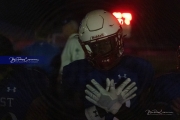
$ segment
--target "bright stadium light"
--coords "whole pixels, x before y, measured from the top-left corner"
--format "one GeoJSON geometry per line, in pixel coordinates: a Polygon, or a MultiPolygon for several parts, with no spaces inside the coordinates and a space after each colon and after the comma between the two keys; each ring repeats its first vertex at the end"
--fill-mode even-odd
{"type": "Polygon", "coordinates": [[[117,18],[119,22],[122,26],[123,30],[123,32],[126,36],[126,38],[130,38],[131,36],[131,23],[132,17],[131,13],[125,12],[113,12],[112,14],[117,18]]]}
{"type": "Polygon", "coordinates": [[[113,15],[117,18],[120,23],[120,24],[124,25],[122,24],[130,25],[130,21],[132,20],[132,16],[131,13],[125,13],[117,12],[113,12],[113,15]]]}

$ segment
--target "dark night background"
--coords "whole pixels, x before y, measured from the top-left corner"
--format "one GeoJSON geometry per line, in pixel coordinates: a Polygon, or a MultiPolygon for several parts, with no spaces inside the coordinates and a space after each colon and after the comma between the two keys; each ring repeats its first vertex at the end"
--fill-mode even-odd
{"type": "MultiPolygon", "coordinates": [[[[95,8],[103,8],[107,9],[111,11],[116,10],[130,10],[133,14],[133,30],[136,37],[145,39],[152,44],[158,43],[159,44],[165,44],[176,45],[180,43],[179,37],[180,25],[180,16],[179,14],[180,10],[178,0],[161,0],[157,1],[139,0],[63,0],[7,0],[1,0],[0,5],[0,20],[9,24],[18,26],[26,31],[31,31],[35,29],[39,25],[49,24],[53,24],[53,19],[61,19],[67,14],[76,14],[80,19],[88,11],[95,8]]],[[[51,26],[53,25],[48,25],[51,26]]]]}
{"type": "Polygon", "coordinates": [[[135,54],[150,60],[156,66],[159,71],[163,69],[168,69],[167,71],[175,67],[176,63],[171,62],[176,62],[175,57],[175,53],[177,48],[180,43],[180,6],[179,8],[180,3],[179,0],[123,0],[1,0],[0,5],[0,32],[8,36],[12,36],[17,39],[23,36],[28,39],[28,38],[32,37],[34,32],[37,28],[42,27],[46,31],[50,30],[58,26],[58,21],[60,21],[64,18],[69,14],[74,14],[78,20],[81,20],[84,15],[89,11],[93,9],[99,8],[103,8],[112,12],[115,11],[124,11],[131,12],[133,17],[132,24],[132,33],[131,40],[128,41],[133,43],[131,47],[135,52],[136,50],[135,54]],[[162,65],[171,63],[171,67],[167,68],[160,68],[162,65]],[[155,61],[155,57],[151,57],[154,55],[159,56],[155,61]],[[171,58],[170,60],[166,59],[168,55],[171,55],[167,58],[171,58]],[[161,61],[165,61],[163,64],[161,61]],[[162,63],[160,67],[159,63],[162,63]],[[157,50],[154,52],[152,51],[157,50]]]}

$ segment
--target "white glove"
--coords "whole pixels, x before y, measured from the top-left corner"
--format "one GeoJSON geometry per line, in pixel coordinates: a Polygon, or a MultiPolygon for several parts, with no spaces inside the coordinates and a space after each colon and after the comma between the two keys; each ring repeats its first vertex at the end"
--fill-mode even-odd
{"type": "Polygon", "coordinates": [[[135,86],[135,83],[131,83],[127,88],[126,85],[130,82],[130,79],[128,79],[125,81],[116,89],[115,88],[114,80],[111,80],[111,82],[107,77],[106,82],[106,90],[98,83],[94,80],[91,81],[94,86],[98,89],[98,91],[91,86],[89,85],[85,86],[89,89],[87,90],[86,88],[85,93],[89,96],[86,96],[86,99],[92,103],[104,109],[108,112],[110,112],[114,114],[116,114],[122,105],[125,101],[131,99],[136,96],[135,94],[131,95],[137,89],[136,87],[132,89],[131,88],[135,86]],[[110,87],[108,87],[109,83],[109,80],[110,82],[110,87]],[[109,89],[109,93],[108,91],[105,91],[109,89]],[[126,89],[123,88],[125,88],[126,86],[126,89]]]}
{"type": "Polygon", "coordinates": [[[118,97],[118,102],[119,100],[120,104],[122,104],[131,99],[135,97],[136,95],[137,94],[133,94],[137,89],[137,87],[135,87],[136,83],[134,82],[129,85],[127,84],[129,84],[131,80],[132,79],[128,78],[119,86],[118,87],[117,89],[116,89],[118,97]]]}

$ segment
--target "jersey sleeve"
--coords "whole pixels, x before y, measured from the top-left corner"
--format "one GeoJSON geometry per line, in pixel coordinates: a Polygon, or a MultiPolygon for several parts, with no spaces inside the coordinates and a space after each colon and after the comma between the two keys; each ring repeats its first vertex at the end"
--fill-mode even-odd
{"type": "Polygon", "coordinates": [[[86,78],[88,74],[88,70],[90,69],[88,69],[90,65],[89,65],[87,60],[83,59],[84,60],[79,60],[75,61],[64,67],[62,77],[62,81],[63,87],[74,90],[75,91],[81,91],[85,88],[86,82],[86,78]]]}
{"type": "Polygon", "coordinates": [[[84,65],[85,65],[83,60],[81,60],[73,62],[68,65],[64,67],[63,71],[62,80],[62,98],[64,102],[65,111],[71,116],[68,117],[72,117],[71,119],[74,120],[84,120],[84,119],[86,120],[85,113],[84,101],[83,101],[85,98],[84,86],[85,87],[83,83],[81,83],[81,79],[83,80],[83,78],[81,78],[81,75],[83,76],[84,72],[84,65]],[[73,118],[72,116],[74,116],[74,118],[73,118]]]}

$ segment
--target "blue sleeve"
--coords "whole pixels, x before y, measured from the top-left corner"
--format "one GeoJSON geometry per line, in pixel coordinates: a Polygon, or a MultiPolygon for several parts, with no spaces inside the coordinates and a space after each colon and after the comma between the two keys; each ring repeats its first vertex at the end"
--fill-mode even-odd
{"type": "Polygon", "coordinates": [[[89,65],[87,61],[85,60],[78,60],[76,61],[75,61],[71,63],[63,68],[62,83],[65,88],[71,89],[76,91],[80,91],[84,90],[87,80],[86,82],[86,78],[89,72],[88,71],[88,67],[89,65]]]}
{"type": "Polygon", "coordinates": [[[84,100],[85,99],[84,95],[85,97],[85,92],[84,92],[86,84],[86,74],[88,74],[85,69],[85,66],[87,66],[87,64],[85,64],[84,60],[80,60],[73,62],[63,68],[62,82],[63,92],[65,97],[72,98],[73,100],[73,96],[78,94],[78,97],[82,99],[80,100],[84,100]]]}
{"type": "Polygon", "coordinates": [[[63,68],[62,83],[62,93],[63,97],[64,105],[69,114],[72,114],[70,115],[75,117],[71,119],[73,120],[77,120],[78,117],[78,120],[81,120],[81,118],[86,118],[84,112],[85,108],[84,104],[85,94],[84,90],[85,88],[85,77],[84,77],[87,73],[85,70],[85,66],[87,66],[86,62],[83,61],[85,60],[78,60],[71,63],[63,68]]]}

